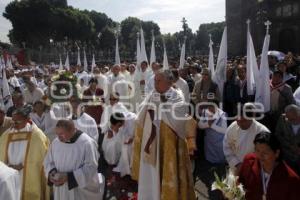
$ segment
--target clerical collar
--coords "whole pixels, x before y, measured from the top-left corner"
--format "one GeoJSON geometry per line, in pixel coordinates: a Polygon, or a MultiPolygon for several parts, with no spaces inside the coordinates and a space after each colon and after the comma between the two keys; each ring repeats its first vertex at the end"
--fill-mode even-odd
{"type": "Polygon", "coordinates": [[[82,133],[80,130],[77,130],[73,137],[68,141],[64,143],[66,143],[70,144],[75,143],[82,133]]]}

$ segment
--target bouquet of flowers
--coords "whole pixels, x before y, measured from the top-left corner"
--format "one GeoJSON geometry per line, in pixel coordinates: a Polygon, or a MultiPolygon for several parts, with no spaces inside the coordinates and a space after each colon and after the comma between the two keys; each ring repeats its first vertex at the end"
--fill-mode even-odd
{"type": "Polygon", "coordinates": [[[221,181],[221,180],[217,174],[215,172],[214,175],[215,177],[215,181],[212,185],[212,190],[218,190],[222,191],[224,197],[229,200],[245,200],[245,192],[242,184],[238,183],[237,179],[239,178],[236,176],[229,170],[229,172],[224,180],[221,181]]]}
{"type": "Polygon", "coordinates": [[[51,102],[65,102],[73,95],[77,95],[77,90],[76,86],[77,82],[77,77],[75,76],[70,72],[65,71],[61,70],[63,71],[59,71],[57,75],[54,75],[51,79],[51,90],[50,97],[49,97],[51,102]]]}

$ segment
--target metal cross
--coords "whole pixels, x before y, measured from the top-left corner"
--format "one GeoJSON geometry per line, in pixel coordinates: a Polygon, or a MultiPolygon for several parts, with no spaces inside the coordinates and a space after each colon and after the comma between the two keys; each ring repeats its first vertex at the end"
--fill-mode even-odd
{"type": "Polygon", "coordinates": [[[265,24],[267,32],[268,35],[269,33],[270,27],[272,23],[268,20],[263,24],[265,24]]]}

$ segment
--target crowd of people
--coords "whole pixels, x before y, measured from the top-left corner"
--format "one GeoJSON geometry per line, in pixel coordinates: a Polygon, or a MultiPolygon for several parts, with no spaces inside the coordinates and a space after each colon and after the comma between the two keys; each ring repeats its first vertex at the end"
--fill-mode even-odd
{"type": "Polygon", "coordinates": [[[150,65],[145,61],[140,64],[125,62],[113,65],[99,65],[86,72],[82,66],[73,65],[62,71],[56,66],[28,66],[5,70],[13,104],[8,109],[2,101],[0,113],[0,199],[42,200],[47,199],[61,200],[68,199],[105,199],[107,181],[103,166],[110,166],[113,172],[122,178],[127,177],[137,182],[138,186],[136,199],[145,200],[172,199],[189,200],[196,199],[193,172],[198,166],[194,164],[197,159],[205,159],[208,163],[224,165],[237,176],[244,187],[247,200],[281,199],[294,200],[299,199],[300,175],[300,59],[290,53],[283,59],[279,60],[274,56],[269,56],[270,78],[270,112],[259,112],[255,104],[255,95],[247,93],[247,81],[246,58],[235,58],[228,61],[226,69],[226,81],[221,89],[213,80],[206,58],[187,58],[184,68],[178,68],[176,61],[166,68],[162,64],[155,62],[150,65]],[[75,77],[76,83],[58,81],[52,77],[62,76],[67,74],[75,77]],[[56,89],[62,95],[62,99],[55,97],[56,89]]]}

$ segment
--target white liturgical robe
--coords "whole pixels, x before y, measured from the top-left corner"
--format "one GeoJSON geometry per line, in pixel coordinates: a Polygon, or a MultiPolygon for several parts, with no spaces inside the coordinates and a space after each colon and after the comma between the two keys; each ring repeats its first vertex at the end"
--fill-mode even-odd
{"type": "Polygon", "coordinates": [[[52,170],[55,169],[59,172],[64,173],[68,173],[68,182],[67,182],[60,186],[53,186],[54,194],[54,200],[101,200],[103,196],[103,181],[101,184],[97,170],[99,154],[98,154],[96,142],[90,137],[86,133],[76,133],[79,135],[73,137],[69,143],[63,143],[57,138],[53,141],[47,154],[45,158],[44,163],[45,173],[47,177],[52,170]],[[74,179],[72,182],[70,179],[70,174],[74,179]]]}
{"type": "Polygon", "coordinates": [[[265,132],[269,132],[269,130],[262,124],[253,119],[253,121],[250,127],[246,130],[241,129],[238,125],[236,121],[231,124],[226,131],[225,136],[223,142],[223,148],[226,159],[231,169],[235,170],[235,166],[240,163],[242,163],[246,154],[255,152],[254,151],[254,143],[255,136],[259,133],[263,131],[265,132]]]}
{"type": "Polygon", "coordinates": [[[0,160],[0,199],[11,200],[19,200],[20,198],[20,187],[21,187],[20,183],[19,172],[7,166],[2,162],[0,160]]]}
{"type": "Polygon", "coordinates": [[[121,176],[122,177],[126,175],[130,175],[131,171],[130,169],[131,163],[132,147],[132,143],[128,143],[128,141],[134,137],[134,130],[135,126],[136,114],[129,112],[125,112],[124,115],[126,120],[125,121],[123,126],[119,129],[118,133],[113,132],[113,137],[111,138],[107,138],[108,134],[106,133],[102,144],[102,148],[104,152],[104,156],[107,162],[112,165],[118,165],[112,170],[115,172],[119,172],[121,176]]]}

